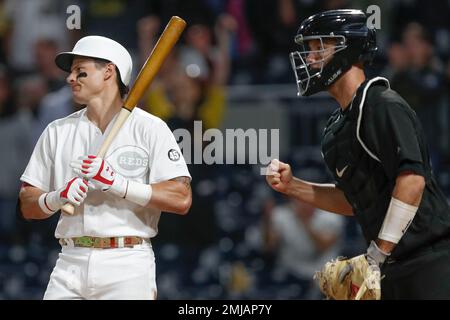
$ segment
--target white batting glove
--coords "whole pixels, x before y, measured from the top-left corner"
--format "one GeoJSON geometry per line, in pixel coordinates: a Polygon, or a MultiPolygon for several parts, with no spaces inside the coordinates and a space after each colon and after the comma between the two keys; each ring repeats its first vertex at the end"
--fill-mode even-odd
{"type": "Polygon", "coordinates": [[[74,172],[84,179],[88,180],[89,189],[101,190],[105,192],[110,192],[124,198],[127,190],[127,180],[122,176],[114,171],[110,164],[102,158],[91,155],[78,157],[78,160],[72,161],[70,165],[74,170],[74,172]]]}
{"type": "Polygon", "coordinates": [[[376,243],[372,240],[367,250],[366,256],[368,263],[374,265],[381,266],[390,255],[390,253],[385,252],[378,247],[376,243]]]}
{"type": "Polygon", "coordinates": [[[88,187],[87,182],[77,176],[66,183],[64,187],[58,190],[47,193],[42,194],[39,199],[39,205],[44,212],[50,215],[54,213],[59,210],[62,206],[68,202],[75,206],[80,206],[84,201],[87,196],[88,187]]]}

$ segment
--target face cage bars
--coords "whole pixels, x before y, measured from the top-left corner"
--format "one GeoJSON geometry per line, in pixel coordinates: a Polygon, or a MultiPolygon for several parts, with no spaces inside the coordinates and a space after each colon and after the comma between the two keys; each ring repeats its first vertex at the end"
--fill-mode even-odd
{"type": "Polygon", "coordinates": [[[290,61],[295,75],[298,92],[297,95],[302,97],[307,90],[308,90],[311,79],[315,77],[320,78],[327,59],[331,54],[334,54],[347,48],[345,36],[337,35],[329,34],[331,35],[321,35],[304,37],[300,35],[295,38],[296,43],[302,46],[303,50],[301,51],[295,51],[290,53],[290,61]],[[317,50],[304,50],[308,47],[304,43],[310,40],[320,40],[321,49],[317,50]],[[337,45],[324,49],[323,38],[327,38],[338,39],[337,45]],[[323,55],[321,59],[310,63],[307,62],[307,57],[312,53],[323,55]],[[325,55],[326,51],[329,51],[332,47],[335,50],[330,54],[325,55]],[[311,65],[316,65],[320,63],[320,68],[310,68],[311,65]],[[318,69],[313,73],[311,71],[318,69]]]}

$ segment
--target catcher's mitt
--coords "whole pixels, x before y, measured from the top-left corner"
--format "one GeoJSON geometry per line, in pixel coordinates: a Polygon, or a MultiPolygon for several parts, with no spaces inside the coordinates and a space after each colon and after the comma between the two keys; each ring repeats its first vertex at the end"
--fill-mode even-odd
{"type": "Polygon", "coordinates": [[[341,300],[380,300],[381,295],[380,280],[381,282],[380,271],[378,265],[369,264],[364,254],[348,259],[340,257],[325,264],[321,271],[315,273],[314,279],[318,280],[321,291],[330,299],[341,300]]]}

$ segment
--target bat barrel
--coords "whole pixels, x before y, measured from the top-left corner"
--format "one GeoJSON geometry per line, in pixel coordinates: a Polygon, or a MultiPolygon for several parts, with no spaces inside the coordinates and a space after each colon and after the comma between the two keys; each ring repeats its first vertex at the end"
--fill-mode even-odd
{"type": "Polygon", "coordinates": [[[137,77],[135,84],[128,95],[123,107],[131,111],[136,105],[158,72],[164,61],[179,38],[185,27],[186,23],[183,19],[177,16],[173,16],[169,22],[151,53],[137,77]]]}

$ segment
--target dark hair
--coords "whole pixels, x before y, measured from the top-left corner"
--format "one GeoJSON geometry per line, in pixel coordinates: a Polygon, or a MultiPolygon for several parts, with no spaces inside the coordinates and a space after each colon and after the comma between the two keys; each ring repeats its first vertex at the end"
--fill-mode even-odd
{"type": "MultiPolygon", "coordinates": [[[[129,90],[129,88],[122,82],[120,72],[116,65],[116,71],[117,75],[116,80],[119,90],[120,95],[122,99],[123,99],[128,92],[129,90]]],[[[97,58],[93,58],[97,68],[101,68],[105,66],[109,63],[113,63],[110,61],[105,59],[97,58]]]]}

